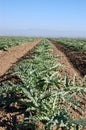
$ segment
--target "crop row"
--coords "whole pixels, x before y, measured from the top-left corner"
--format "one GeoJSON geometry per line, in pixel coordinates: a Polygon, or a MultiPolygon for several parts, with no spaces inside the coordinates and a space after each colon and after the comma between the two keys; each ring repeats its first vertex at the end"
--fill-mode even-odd
{"type": "Polygon", "coordinates": [[[34,41],[36,38],[20,37],[12,37],[0,36],[0,50],[7,50],[9,47],[19,45],[25,43],[34,41]]]}
{"type": "Polygon", "coordinates": [[[65,45],[65,46],[70,48],[76,51],[81,51],[86,53],[86,39],[79,39],[65,38],[58,38],[53,40],[59,41],[57,42],[64,45],[65,45]]]}
{"type": "MultiPolygon", "coordinates": [[[[73,129],[78,130],[83,127],[84,128],[86,124],[85,119],[75,119],[70,113],[70,107],[72,106],[79,111],[83,112],[83,109],[82,109],[79,101],[74,99],[76,95],[81,97],[82,99],[84,96],[85,91],[86,93],[86,89],[83,83],[79,84],[77,86],[76,77],[74,77],[72,82],[69,82],[67,74],[63,79],[61,76],[59,72],[59,70],[62,66],[57,60],[58,57],[52,56],[52,46],[49,42],[48,40],[44,40],[35,48],[34,52],[34,56],[33,54],[30,59],[26,58],[22,61],[18,63],[16,67],[14,67],[14,71],[11,75],[16,75],[19,80],[19,84],[17,81],[16,83],[11,81],[2,83],[2,87],[0,93],[0,103],[3,107],[4,109],[9,108],[12,103],[16,103],[20,106],[23,106],[25,109],[25,113],[28,113],[28,117],[24,115],[24,120],[16,126],[20,129],[24,127],[25,128],[33,130],[40,126],[38,126],[38,122],[40,122],[44,125],[44,129],[48,130],[52,130],[54,128],[53,127],[57,126],[57,129],[61,128],[64,130],[69,130],[73,129]],[[64,105],[67,104],[69,105],[64,105]]],[[[38,128],[40,129],[42,130],[42,128],[38,128]]]]}

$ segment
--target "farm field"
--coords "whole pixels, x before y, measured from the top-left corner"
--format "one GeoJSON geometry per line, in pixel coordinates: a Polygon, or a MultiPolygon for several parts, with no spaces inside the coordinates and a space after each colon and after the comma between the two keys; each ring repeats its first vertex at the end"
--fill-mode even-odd
{"type": "Polygon", "coordinates": [[[24,43],[20,46],[17,45],[17,46],[9,48],[7,51],[1,51],[0,56],[0,76],[4,74],[5,72],[6,74],[6,72],[13,64],[14,63],[26,53],[38,43],[40,43],[38,42],[42,39],[37,39],[33,42],[28,43],[28,41],[25,45],[24,43]]]}
{"type": "Polygon", "coordinates": [[[65,39],[67,38],[63,39],[64,38],[60,39],[50,39],[55,45],[60,50],[67,56],[69,60],[72,64],[79,72],[82,77],[86,75],[86,40],[84,39],[85,40],[81,39],[65,39]]]}
{"type": "Polygon", "coordinates": [[[81,52],[86,54],[86,39],[80,39],[66,38],[59,38],[57,39],[53,39],[56,41],[63,45],[64,45],[69,48],[76,51],[81,51],[81,52]]]}
{"type": "Polygon", "coordinates": [[[0,36],[0,50],[6,50],[11,47],[14,46],[23,44],[29,42],[27,43],[32,42],[36,39],[38,38],[34,38],[22,37],[12,37],[0,36]]]}
{"type": "MultiPolygon", "coordinates": [[[[86,128],[86,80],[84,76],[79,75],[79,74],[71,65],[66,66],[65,61],[69,62],[62,53],[65,53],[63,46],[58,45],[56,40],[48,39],[42,39],[44,40],[39,40],[39,42],[30,50],[17,60],[13,66],[11,66],[9,70],[0,77],[0,128],[4,130],[85,130],[86,128]],[[64,64],[61,62],[63,57],[64,59],[64,64]],[[77,75],[75,76],[74,74],[76,71],[77,75]],[[72,76],[70,77],[70,73],[72,73],[72,76]],[[73,71],[71,72],[68,71],[71,70],[73,71]]],[[[82,52],[80,48],[78,51],[83,53],[86,59],[85,50],[86,49],[82,50],[82,52]]],[[[83,70],[86,72],[84,67],[83,70]]]]}

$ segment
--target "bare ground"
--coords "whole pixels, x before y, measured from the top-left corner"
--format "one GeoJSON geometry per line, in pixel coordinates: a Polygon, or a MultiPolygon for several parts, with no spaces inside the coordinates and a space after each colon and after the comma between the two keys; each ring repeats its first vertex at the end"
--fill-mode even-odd
{"type": "Polygon", "coordinates": [[[31,43],[24,44],[20,46],[12,47],[7,51],[0,51],[0,76],[2,76],[5,72],[6,74],[6,72],[13,64],[14,63],[17,61],[18,61],[19,57],[20,58],[24,55],[30,50],[37,44],[41,41],[40,39],[31,43]]]}
{"type": "Polygon", "coordinates": [[[62,76],[63,77],[67,74],[69,78],[70,81],[72,81],[73,77],[76,76],[78,81],[79,81],[83,78],[80,76],[80,74],[73,66],[63,52],[61,51],[53,44],[53,48],[54,52],[53,50],[53,55],[57,55],[58,59],[58,60],[63,66],[63,67],[60,72],[60,73],[62,76]]]}
{"type": "Polygon", "coordinates": [[[63,52],[63,55],[64,53],[67,58],[69,63],[70,62],[71,65],[72,63],[73,69],[77,69],[75,70],[77,71],[80,76],[81,74],[81,78],[82,77],[86,75],[86,54],[82,53],[84,52],[79,51],[75,51],[62,45],[55,41],[50,39],[50,40],[56,47],[60,52],[63,52]]]}

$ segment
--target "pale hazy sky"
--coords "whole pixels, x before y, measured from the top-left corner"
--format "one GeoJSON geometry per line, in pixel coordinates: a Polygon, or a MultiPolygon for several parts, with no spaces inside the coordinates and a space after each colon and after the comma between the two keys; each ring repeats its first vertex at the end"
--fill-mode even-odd
{"type": "Polygon", "coordinates": [[[71,36],[76,37],[80,36],[82,37],[86,37],[86,0],[0,0],[0,35],[21,35],[44,36],[71,36]]]}

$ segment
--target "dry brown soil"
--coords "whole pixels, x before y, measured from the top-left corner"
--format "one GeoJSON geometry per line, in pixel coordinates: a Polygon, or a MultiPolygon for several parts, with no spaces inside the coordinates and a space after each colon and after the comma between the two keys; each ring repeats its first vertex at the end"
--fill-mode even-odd
{"type": "Polygon", "coordinates": [[[12,47],[7,51],[0,51],[0,76],[2,76],[5,72],[6,74],[6,72],[13,64],[14,63],[17,61],[18,61],[18,59],[22,57],[24,55],[36,45],[42,40],[40,39],[31,43],[24,44],[20,46],[12,47]]]}
{"type": "Polygon", "coordinates": [[[64,53],[68,60],[68,63],[69,61],[72,65],[74,69],[75,67],[78,72],[82,77],[86,75],[86,54],[82,53],[84,52],[79,51],[75,51],[62,45],[55,41],[50,39],[51,42],[55,45],[58,50],[64,53]]]}
{"type": "Polygon", "coordinates": [[[69,78],[70,81],[72,81],[73,77],[76,76],[78,81],[79,81],[83,78],[80,76],[80,74],[73,66],[63,52],[61,51],[53,44],[53,48],[54,52],[53,50],[53,55],[56,55],[58,58],[58,60],[63,66],[60,71],[61,76],[63,77],[67,74],[69,78]]]}

